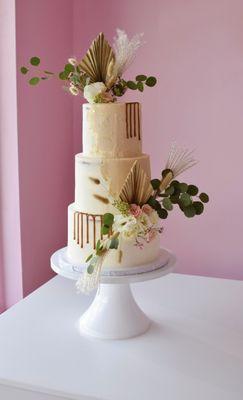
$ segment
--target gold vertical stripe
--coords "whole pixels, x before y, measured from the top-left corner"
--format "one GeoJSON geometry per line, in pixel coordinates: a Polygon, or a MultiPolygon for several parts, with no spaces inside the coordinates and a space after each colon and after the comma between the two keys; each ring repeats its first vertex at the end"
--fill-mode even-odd
{"type": "Polygon", "coordinates": [[[129,104],[130,114],[130,119],[129,117],[130,125],[130,138],[134,137],[133,136],[133,127],[132,123],[133,117],[133,103],[131,103],[129,104]]]}
{"type": "Polygon", "coordinates": [[[134,137],[138,136],[137,135],[137,103],[135,103],[134,106],[134,137]]]}
{"type": "Polygon", "coordinates": [[[81,243],[80,242],[79,229],[79,212],[77,215],[77,244],[81,243]]]}
{"type": "Polygon", "coordinates": [[[141,121],[140,110],[140,106],[138,102],[138,139],[141,140],[141,121]]]}
{"type": "Polygon", "coordinates": [[[126,103],[126,137],[129,138],[129,134],[128,119],[128,103],[126,103]]]}

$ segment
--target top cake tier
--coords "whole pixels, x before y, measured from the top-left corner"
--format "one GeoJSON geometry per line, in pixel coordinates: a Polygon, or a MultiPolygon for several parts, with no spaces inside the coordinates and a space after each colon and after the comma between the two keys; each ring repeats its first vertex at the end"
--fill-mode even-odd
{"type": "Polygon", "coordinates": [[[111,103],[107,104],[83,104],[83,152],[85,156],[93,157],[116,158],[136,157],[142,155],[141,126],[141,105],[138,103],[111,103]]]}

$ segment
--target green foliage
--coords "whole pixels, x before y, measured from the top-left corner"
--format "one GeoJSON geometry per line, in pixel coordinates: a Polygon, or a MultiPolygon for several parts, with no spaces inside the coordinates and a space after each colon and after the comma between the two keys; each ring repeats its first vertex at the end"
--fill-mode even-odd
{"type": "Polygon", "coordinates": [[[193,203],[193,207],[195,208],[196,214],[197,215],[198,215],[202,214],[204,210],[204,206],[202,202],[196,201],[194,202],[193,203]]]}
{"type": "Polygon", "coordinates": [[[185,183],[180,183],[179,186],[179,188],[182,193],[186,193],[188,189],[188,185],[185,183]]]}
{"type": "Polygon", "coordinates": [[[188,194],[193,196],[197,195],[199,190],[197,186],[193,185],[189,185],[187,191],[188,194]]]}
{"type": "Polygon", "coordinates": [[[54,75],[54,73],[50,71],[44,70],[44,73],[50,75],[54,75]]]}
{"type": "Polygon", "coordinates": [[[87,262],[91,260],[93,256],[93,254],[91,254],[86,258],[85,262],[87,262]]]}
{"type": "Polygon", "coordinates": [[[63,71],[59,73],[59,79],[63,80],[67,80],[68,76],[67,72],[65,71],[63,71]]]}
{"type": "Polygon", "coordinates": [[[68,63],[68,64],[65,65],[64,69],[68,74],[75,71],[75,69],[73,65],[68,63]]]}
{"type": "Polygon", "coordinates": [[[168,217],[168,213],[167,210],[166,210],[163,208],[161,208],[161,209],[157,211],[159,218],[164,219],[166,219],[168,217]]]}
{"type": "Polygon", "coordinates": [[[165,197],[162,201],[163,206],[166,210],[171,211],[173,209],[173,205],[170,199],[171,198],[165,197]]]}
{"type": "Polygon", "coordinates": [[[151,179],[151,184],[154,190],[157,190],[159,188],[161,181],[158,179],[153,179],[152,181],[151,179]]]}
{"type": "Polygon", "coordinates": [[[137,89],[141,92],[145,91],[144,90],[144,86],[142,82],[140,80],[137,84],[137,89]]]}
{"type": "Polygon", "coordinates": [[[182,193],[179,200],[180,200],[180,205],[181,203],[182,207],[186,207],[190,205],[191,205],[192,201],[190,195],[187,193],[182,193]]]}
{"type": "Polygon", "coordinates": [[[204,192],[199,195],[200,200],[204,203],[207,203],[209,200],[209,196],[205,193],[204,192]]]}
{"type": "Polygon", "coordinates": [[[165,169],[161,172],[162,178],[165,178],[168,174],[169,173],[173,171],[170,169],[165,169]]]}
{"type": "Polygon", "coordinates": [[[184,208],[184,213],[186,217],[191,218],[195,216],[196,215],[196,211],[193,205],[190,205],[184,208]]]}
{"type": "Polygon", "coordinates": [[[155,77],[151,76],[147,78],[145,82],[146,85],[150,87],[152,87],[156,85],[157,81],[157,79],[155,77]]]}
{"type": "Polygon", "coordinates": [[[128,88],[132,90],[136,90],[138,88],[136,83],[132,81],[127,81],[126,84],[128,88]]]}
{"type": "Polygon", "coordinates": [[[135,79],[137,80],[135,81],[141,82],[146,81],[147,77],[146,75],[137,75],[135,79]]]}
{"type": "Polygon", "coordinates": [[[23,74],[27,74],[29,70],[27,67],[23,66],[20,68],[21,73],[23,74]]]}
{"type": "Polygon", "coordinates": [[[109,234],[110,231],[114,221],[114,215],[110,213],[105,213],[103,217],[103,221],[102,228],[101,227],[102,234],[106,235],[109,234]]]}
{"type": "Polygon", "coordinates": [[[36,57],[32,57],[30,60],[30,64],[34,66],[38,66],[40,63],[40,58],[35,56],[36,57]]]}
{"type": "Polygon", "coordinates": [[[112,249],[117,249],[119,245],[119,240],[116,236],[116,239],[115,237],[111,239],[111,242],[109,248],[112,249]]]}
{"type": "Polygon", "coordinates": [[[95,265],[91,263],[91,265],[90,263],[87,269],[87,273],[89,274],[92,274],[94,270],[95,265]]]}
{"type": "Polygon", "coordinates": [[[33,86],[38,84],[40,82],[40,78],[38,77],[34,77],[29,80],[29,84],[33,86]]]}

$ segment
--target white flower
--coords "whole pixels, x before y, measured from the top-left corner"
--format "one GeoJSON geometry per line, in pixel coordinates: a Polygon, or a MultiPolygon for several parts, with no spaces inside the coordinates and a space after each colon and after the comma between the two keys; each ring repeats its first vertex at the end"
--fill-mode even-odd
{"type": "Polygon", "coordinates": [[[79,93],[78,87],[77,89],[74,85],[72,85],[69,87],[69,92],[70,90],[71,94],[77,96],[79,93]]]}
{"type": "Polygon", "coordinates": [[[124,239],[128,240],[136,238],[139,232],[139,225],[136,218],[135,217],[131,215],[127,216],[119,215],[115,215],[114,221],[113,228],[115,232],[119,232],[124,239]]]}
{"type": "Polygon", "coordinates": [[[85,86],[83,94],[85,98],[88,102],[92,104],[95,103],[95,99],[99,94],[104,93],[107,89],[104,83],[102,82],[96,82],[85,86]]]}
{"type": "Polygon", "coordinates": [[[156,211],[152,211],[150,215],[149,214],[149,218],[151,222],[153,225],[157,224],[159,219],[158,215],[156,211]]]}
{"type": "Polygon", "coordinates": [[[77,59],[74,57],[72,57],[68,59],[68,63],[74,66],[78,65],[77,64],[77,59]]]}

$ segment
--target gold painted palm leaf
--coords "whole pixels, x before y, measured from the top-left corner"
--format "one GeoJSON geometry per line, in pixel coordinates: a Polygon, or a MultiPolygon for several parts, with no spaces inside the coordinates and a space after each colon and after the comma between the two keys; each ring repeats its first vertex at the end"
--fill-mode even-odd
{"type": "Polygon", "coordinates": [[[153,189],[150,182],[149,178],[142,168],[139,162],[135,161],[126,179],[119,195],[121,200],[130,204],[134,203],[141,206],[146,203],[153,192],[153,189]]]}
{"type": "Polygon", "coordinates": [[[107,78],[109,65],[113,63],[115,58],[113,50],[105,38],[103,33],[100,33],[97,37],[92,43],[86,54],[79,64],[81,70],[85,73],[90,77],[90,83],[97,82],[104,82],[105,84],[107,78]]]}

